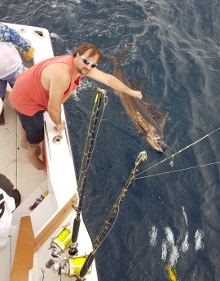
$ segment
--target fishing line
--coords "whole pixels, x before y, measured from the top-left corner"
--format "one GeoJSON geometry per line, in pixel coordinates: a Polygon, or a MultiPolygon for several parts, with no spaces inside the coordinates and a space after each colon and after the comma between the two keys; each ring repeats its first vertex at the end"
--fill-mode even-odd
{"type": "MultiPolygon", "coordinates": [[[[189,170],[197,168],[202,168],[208,166],[210,166],[216,164],[220,164],[220,161],[216,162],[211,163],[198,166],[195,166],[191,167],[178,170],[170,171],[157,174],[154,174],[141,177],[135,178],[135,180],[142,179],[142,178],[153,177],[167,174],[171,173],[182,172],[182,171],[189,170]]],[[[141,174],[140,172],[139,176],[141,174]]]]}
{"type": "MultiPolygon", "coordinates": [[[[92,154],[94,150],[92,147],[94,143],[94,139],[96,143],[95,132],[95,130],[97,122],[101,101],[106,95],[106,91],[98,88],[98,92],[96,96],[96,100],[95,103],[98,100],[97,109],[96,108],[96,113],[91,115],[90,122],[93,115],[95,116],[94,119],[92,132],[91,134],[89,133],[90,138],[90,142],[86,161],[85,165],[85,169],[83,173],[83,176],[81,181],[80,188],[79,187],[80,178],[79,176],[78,185],[78,194],[79,198],[78,205],[77,207],[73,206],[73,207],[76,212],[76,216],[73,222],[72,235],[71,242],[69,246],[69,254],[71,255],[75,255],[78,251],[78,245],[77,241],[81,219],[80,217],[82,208],[82,204],[87,176],[88,169],[90,164],[92,154]]],[[[106,98],[104,102],[106,106],[108,100],[106,98]]],[[[81,164],[81,170],[83,165],[83,164],[83,160],[81,164]]],[[[99,128],[101,120],[100,121],[98,127],[99,128]]],[[[103,112],[102,116],[103,118],[104,110],[103,112]]],[[[94,105],[93,109],[95,108],[95,104],[94,105]]],[[[105,109],[105,106],[102,108],[105,109]]],[[[81,177],[81,172],[80,175],[81,177]]]]}
{"type": "Polygon", "coordinates": [[[71,213],[71,217],[70,217],[69,222],[70,223],[66,224],[70,226],[71,225],[73,216],[75,212],[74,213],[74,209],[71,213]]]}
{"type": "Polygon", "coordinates": [[[99,123],[97,128],[97,132],[95,136],[93,148],[93,150],[92,150],[90,158],[91,158],[95,148],[97,138],[100,127],[103,117],[106,105],[107,105],[108,101],[108,97],[106,95],[104,98],[104,102],[103,106],[102,115],[101,115],[99,123]]]}
{"type": "MultiPolygon", "coordinates": [[[[151,177],[153,177],[167,174],[172,173],[182,172],[182,171],[198,168],[203,168],[207,166],[215,165],[216,164],[220,164],[220,161],[216,161],[218,162],[214,162],[202,165],[196,166],[191,167],[177,170],[165,172],[164,173],[154,174],[141,177],[138,177],[134,179],[134,181],[137,180],[144,178],[151,177]]],[[[125,183],[127,181],[122,181],[124,182],[117,183],[108,187],[101,189],[96,192],[91,193],[84,196],[84,198],[91,195],[94,195],[101,192],[105,190],[113,187],[117,185],[125,183]]],[[[136,176],[138,176],[142,173],[140,173],[136,176]]]]}
{"type": "Polygon", "coordinates": [[[136,175],[138,176],[145,172],[146,172],[151,169],[164,162],[169,159],[174,157],[176,155],[187,149],[192,146],[201,141],[212,134],[216,132],[220,129],[220,127],[216,129],[210,133],[204,136],[198,140],[182,149],[179,151],[173,154],[169,157],[168,157],[161,161],[150,167],[146,170],[136,175]]]}
{"type": "Polygon", "coordinates": [[[97,95],[96,95],[93,107],[90,118],[88,130],[87,136],[84,148],[84,151],[82,159],[81,164],[79,175],[78,183],[77,185],[79,186],[80,179],[81,175],[81,173],[83,166],[84,159],[86,152],[87,144],[89,136],[90,129],[92,121],[93,116],[97,101],[98,101],[98,92],[97,95]]]}
{"type": "MultiPolygon", "coordinates": [[[[115,219],[111,227],[108,232],[107,232],[105,237],[104,238],[100,243],[99,246],[103,243],[110,233],[114,226],[118,218],[118,217],[120,206],[118,206],[118,207],[115,219]]],[[[95,243],[97,239],[95,239],[92,243],[94,244],[95,243]]],[[[122,193],[120,200],[121,200],[123,194],[122,193]]]]}
{"type": "MultiPolygon", "coordinates": [[[[34,246],[35,249],[38,245],[39,249],[42,245],[38,243],[38,242],[33,234],[28,230],[24,228],[23,230],[27,232],[29,235],[30,233],[30,236],[34,238],[34,243],[36,243],[34,246]]],[[[20,239],[20,243],[17,244],[16,247],[21,245],[24,244],[33,245],[32,242],[28,242],[25,240],[20,239]]]]}
{"type": "Polygon", "coordinates": [[[132,170],[130,175],[118,198],[113,206],[113,207],[99,234],[98,235],[95,240],[95,245],[94,245],[92,250],[88,256],[87,257],[81,269],[80,273],[76,277],[76,281],[81,281],[85,280],[84,277],[87,273],[95,257],[96,252],[97,250],[109,234],[113,227],[117,219],[119,212],[119,206],[123,200],[136,174],[142,162],[147,160],[147,156],[146,151],[142,151],[144,152],[140,152],[135,162],[135,166],[132,170]],[[108,229],[111,224],[111,229],[107,232],[108,229]]]}
{"type": "MultiPolygon", "coordinates": [[[[99,132],[100,127],[103,117],[105,109],[106,106],[108,102],[108,98],[106,97],[105,97],[107,101],[105,103],[105,99],[104,102],[102,112],[102,114],[99,121],[97,128],[97,131],[95,135],[93,147],[92,152],[91,150],[90,160],[91,161],[92,156],[95,149],[97,137],[99,132]]],[[[87,168],[88,169],[90,165],[90,161],[88,165],[87,168]]],[[[80,181],[80,176],[79,179],[80,181]]],[[[79,190],[80,192],[80,189],[79,190]]]]}
{"type": "MultiPolygon", "coordinates": [[[[108,102],[108,98],[105,94],[102,98],[104,99],[103,101],[103,105],[102,114],[99,121],[97,128],[97,132],[96,132],[93,144],[93,148],[90,155],[90,160],[88,164],[87,169],[89,168],[90,163],[93,153],[95,149],[96,143],[97,138],[100,127],[103,117],[106,106],[108,102]]],[[[94,112],[95,107],[98,100],[98,96],[100,94],[97,94],[97,96],[96,96],[92,112],[90,119],[88,132],[86,141],[84,151],[79,174],[78,185],[79,187],[80,178],[82,173],[82,169],[85,155],[86,155],[85,150],[86,152],[87,143],[89,135],[91,124],[92,119],[94,112]]],[[[99,110],[99,106],[98,105],[97,110],[99,110]]],[[[97,116],[97,113],[96,114],[97,116]]]]}
{"type": "Polygon", "coordinates": [[[90,193],[84,196],[83,198],[87,197],[88,196],[96,194],[102,191],[113,187],[117,185],[122,184],[128,181],[126,180],[124,181],[123,181],[119,183],[117,183],[108,187],[101,189],[96,192],[90,193]]]}
{"type": "MultiPolygon", "coordinates": [[[[139,176],[143,173],[146,172],[151,169],[164,162],[169,159],[174,157],[177,154],[185,150],[199,142],[212,134],[216,132],[220,129],[220,127],[214,130],[210,133],[204,136],[198,140],[182,149],[169,157],[168,157],[161,161],[150,167],[146,170],[136,175],[136,178],[133,180],[140,179],[149,177],[153,177],[171,173],[175,173],[180,172],[187,170],[198,168],[203,168],[207,166],[210,166],[215,164],[219,164],[220,162],[215,162],[207,164],[196,166],[178,170],[171,171],[153,175],[150,175],[142,177],[137,177],[139,176]]],[[[105,190],[113,187],[117,185],[125,183],[127,181],[122,181],[124,182],[117,183],[108,187],[101,189],[96,192],[91,193],[84,196],[84,198],[91,195],[94,195],[105,190]]]]}
{"type": "MultiPolygon", "coordinates": [[[[118,210],[119,208],[118,201],[119,203],[122,198],[123,193],[124,195],[124,190],[126,189],[126,185],[128,184],[132,177],[132,173],[127,180],[117,199],[110,212],[108,216],[107,217],[106,221],[108,221],[112,215],[115,209],[115,205],[116,207],[118,204],[118,208],[117,211],[116,216],[118,216],[118,210]]],[[[105,223],[104,223],[98,235],[99,236],[101,232],[102,232],[106,225],[105,223]]],[[[112,228],[111,226],[111,229],[109,231],[107,235],[108,235],[112,228]]],[[[131,179],[133,180],[136,178],[131,179]]],[[[95,242],[97,239],[96,237],[95,242]]],[[[115,224],[115,221],[114,222],[115,224]]],[[[94,244],[94,241],[93,242],[94,244]]]]}
{"type": "MultiPolygon", "coordinates": [[[[98,244],[98,242],[100,246],[104,240],[105,240],[106,236],[102,241],[102,235],[106,232],[103,230],[107,229],[106,230],[108,229],[107,225],[110,224],[111,220],[115,215],[114,215],[116,212],[116,217],[113,224],[114,225],[117,219],[119,211],[119,206],[123,199],[122,198],[126,195],[124,194],[128,191],[129,187],[134,179],[135,179],[136,173],[138,170],[143,161],[146,161],[147,159],[147,155],[145,151],[140,153],[139,154],[135,162],[135,168],[132,170],[130,175],[127,180],[118,197],[109,214],[99,233],[97,238],[95,239],[96,243],[96,246],[99,247],[98,244]]],[[[113,226],[112,226],[106,235],[108,236],[113,226]]]]}

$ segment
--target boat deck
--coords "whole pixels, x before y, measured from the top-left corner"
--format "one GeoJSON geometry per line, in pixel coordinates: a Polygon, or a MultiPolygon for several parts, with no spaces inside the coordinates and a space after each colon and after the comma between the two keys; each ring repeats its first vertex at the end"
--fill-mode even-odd
{"type": "Polygon", "coordinates": [[[4,104],[5,125],[0,126],[0,159],[1,157],[0,166],[0,173],[4,174],[20,192],[22,194],[21,198],[21,202],[24,202],[34,191],[36,189],[45,181],[47,177],[45,171],[39,171],[34,168],[29,162],[27,158],[27,150],[20,147],[21,137],[21,126],[20,121],[15,111],[11,105],[8,99],[8,94],[7,92],[4,104]]]}
{"type": "MultiPolygon", "coordinates": [[[[7,87],[4,104],[5,125],[0,126],[0,136],[1,134],[0,142],[0,173],[4,174],[9,180],[13,183],[14,187],[18,189],[22,195],[21,198],[21,202],[24,202],[33,192],[40,185],[45,181],[47,177],[45,171],[39,171],[34,168],[28,161],[27,156],[27,150],[20,146],[21,138],[21,124],[19,119],[14,109],[9,102],[8,95],[11,90],[11,88],[8,83],[7,87]]],[[[30,61],[25,60],[23,53],[17,48],[23,63],[26,69],[27,69],[34,65],[33,59],[29,60],[30,61]]]]}
{"type": "MultiPolygon", "coordinates": [[[[9,101],[8,94],[11,89],[8,85],[4,106],[5,125],[0,126],[0,173],[4,174],[21,193],[21,205],[13,212],[11,233],[8,238],[8,242],[6,247],[0,251],[0,281],[18,280],[19,279],[12,277],[21,272],[22,264],[20,266],[21,255],[17,255],[18,252],[22,254],[27,260],[25,248],[26,239],[22,235],[22,243],[20,243],[20,232],[19,227],[22,225],[23,217],[27,217],[31,223],[32,229],[31,236],[33,245],[33,268],[29,268],[28,278],[24,279],[23,275],[19,280],[40,281],[41,273],[41,267],[45,272],[45,280],[50,281],[58,280],[58,274],[49,269],[45,269],[45,263],[52,258],[48,246],[52,240],[59,232],[70,220],[71,212],[74,212],[73,219],[76,215],[72,207],[77,189],[77,183],[72,152],[71,149],[67,125],[63,135],[63,140],[57,141],[57,131],[53,129],[55,125],[51,120],[47,112],[44,113],[45,128],[45,145],[47,164],[47,172],[36,170],[30,163],[27,158],[27,150],[20,147],[21,135],[21,125],[16,113],[9,101]],[[36,199],[45,192],[48,188],[49,194],[36,209],[30,211],[29,207],[33,205],[36,199]],[[17,250],[23,243],[24,244],[21,252],[17,250]],[[14,270],[16,264],[18,271],[14,270]]],[[[7,24],[21,33],[24,38],[35,48],[35,53],[33,61],[25,61],[22,54],[20,54],[26,68],[28,68],[41,61],[48,58],[53,57],[53,52],[49,32],[45,29],[28,26],[24,26],[12,24],[7,24]]],[[[92,243],[82,219],[81,220],[78,239],[78,245],[79,255],[89,254],[92,249],[92,243]]],[[[86,276],[88,281],[98,281],[96,266],[95,262],[92,262],[92,273],[86,276]]],[[[61,117],[66,124],[66,119],[63,106],[61,106],[62,110],[61,117]]],[[[67,280],[75,280],[74,277],[67,280]]]]}
{"type": "MultiPolygon", "coordinates": [[[[27,158],[27,150],[20,147],[21,135],[21,126],[20,121],[14,109],[11,105],[8,98],[8,91],[7,91],[4,103],[4,107],[5,125],[0,126],[0,165],[0,173],[4,174],[20,192],[21,196],[21,204],[25,202],[27,198],[33,198],[29,200],[29,205],[33,205],[37,197],[33,195],[39,188],[47,179],[47,175],[45,171],[39,171],[30,164],[27,158]]],[[[12,267],[14,254],[16,246],[16,241],[15,237],[17,237],[19,229],[19,224],[12,225],[12,230],[9,237],[7,246],[1,251],[0,260],[1,268],[0,281],[10,280],[10,274],[12,267]]],[[[26,213],[30,213],[29,207],[26,203],[26,213]]],[[[44,191],[42,188],[42,194],[44,191]]],[[[9,85],[8,90],[10,90],[9,85]]]]}

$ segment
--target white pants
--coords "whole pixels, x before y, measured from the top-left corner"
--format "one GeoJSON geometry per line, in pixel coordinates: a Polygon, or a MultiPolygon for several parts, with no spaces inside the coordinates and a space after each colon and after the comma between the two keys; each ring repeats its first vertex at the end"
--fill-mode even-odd
{"type": "Polygon", "coordinates": [[[12,212],[14,209],[15,211],[15,203],[14,198],[8,196],[5,192],[5,191],[0,188],[0,250],[4,248],[6,246],[7,242],[7,238],[11,230],[12,212]]]}

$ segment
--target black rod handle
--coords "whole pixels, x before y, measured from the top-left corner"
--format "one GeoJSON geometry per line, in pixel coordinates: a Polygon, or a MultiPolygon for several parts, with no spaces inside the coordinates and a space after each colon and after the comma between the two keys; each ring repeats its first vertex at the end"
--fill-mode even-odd
{"type": "Polygon", "coordinates": [[[72,239],[72,243],[76,243],[77,241],[78,235],[80,224],[80,218],[78,221],[77,218],[75,218],[73,224],[73,228],[72,239]]]}
{"type": "Polygon", "coordinates": [[[81,269],[80,274],[79,273],[80,278],[83,278],[87,273],[95,257],[95,252],[94,255],[92,251],[88,256],[86,260],[81,269]]]}

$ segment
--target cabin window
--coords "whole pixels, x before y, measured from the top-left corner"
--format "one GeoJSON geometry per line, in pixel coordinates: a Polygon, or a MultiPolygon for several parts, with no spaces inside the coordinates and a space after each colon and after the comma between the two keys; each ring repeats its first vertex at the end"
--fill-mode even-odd
{"type": "Polygon", "coordinates": [[[34,34],[35,33],[41,37],[43,37],[43,32],[38,30],[34,30],[34,34]]]}

